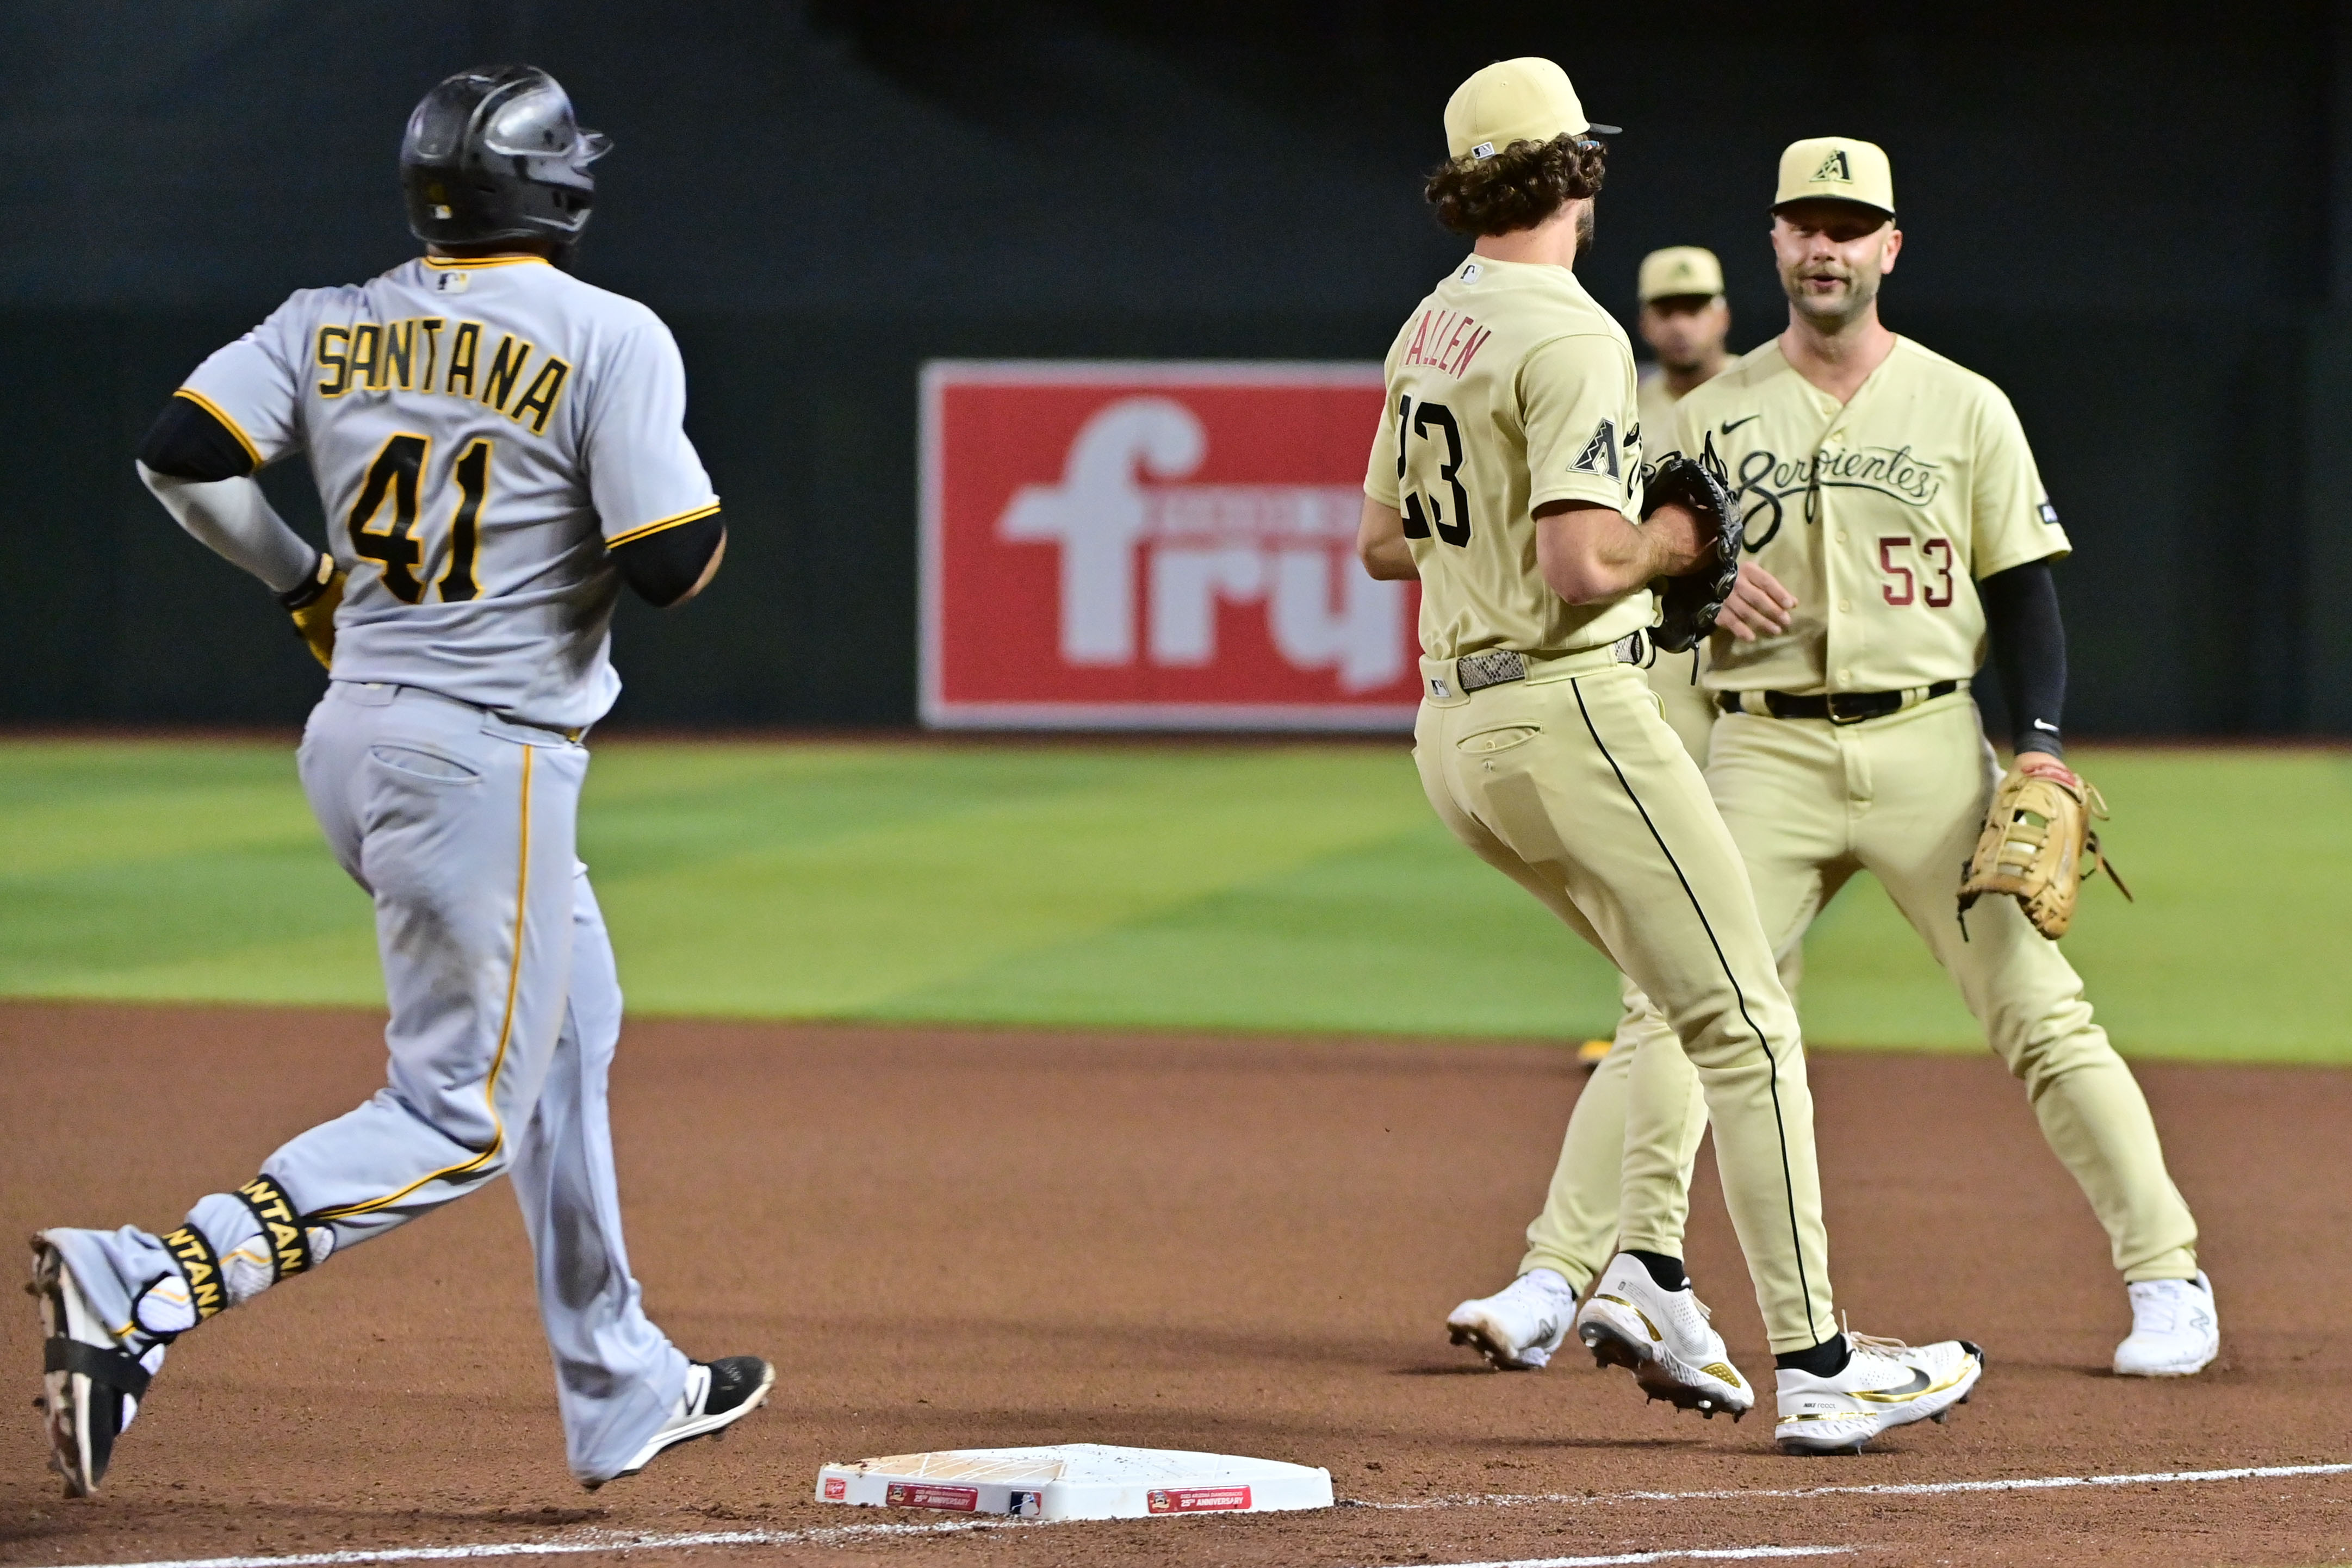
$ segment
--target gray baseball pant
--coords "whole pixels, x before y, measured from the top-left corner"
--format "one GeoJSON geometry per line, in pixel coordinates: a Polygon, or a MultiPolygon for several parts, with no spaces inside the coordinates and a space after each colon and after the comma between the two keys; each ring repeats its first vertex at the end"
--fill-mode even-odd
{"type": "MultiPolygon", "coordinates": [[[[688,1362],[646,1318],[625,1254],[607,1114],[607,1079],[621,1025],[622,999],[608,936],[574,843],[575,810],[589,756],[577,742],[415,688],[337,682],[311,714],[298,759],[305,790],[340,863],[373,896],[390,1010],[388,1084],[358,1108],[293,1138],[261,1166],[298,1209],[319,1253],[366,1240],[508,1174],[534,1249],[539,1301],[554,1363],[571,1470],[583,1481],[613,1476],[667,1419],[683,1391],[688,1362]]],[[[177,1268],[160,1237],[131,1228],[50,1232],[95,1310],[129,1330],[141,1293],[177,1268]]],[[[188,1216],[219,1258],[268,1256],[260,1224],[244,1200],[225,1192],[201,1198],[188,1216]]]]}

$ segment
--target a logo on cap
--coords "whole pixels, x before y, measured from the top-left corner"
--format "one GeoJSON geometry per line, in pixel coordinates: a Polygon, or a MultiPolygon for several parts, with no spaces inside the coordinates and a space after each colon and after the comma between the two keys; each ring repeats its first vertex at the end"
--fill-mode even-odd
{"type": "Polygon", "coordinates": [[[1486,141],[1475,145],[1471,150],[1471,156],[1475,160],[1483,161],[1495,155],[1496,151],[1492,141],[1486,141]]]}
{"type": "Polygon", "coordinates": [[[1832,181],[1850,183],[1853,180],[1848,155],[1844,150],[1838,150],[1829,154],[1811,176],[1811,183],[1832,181]]]}

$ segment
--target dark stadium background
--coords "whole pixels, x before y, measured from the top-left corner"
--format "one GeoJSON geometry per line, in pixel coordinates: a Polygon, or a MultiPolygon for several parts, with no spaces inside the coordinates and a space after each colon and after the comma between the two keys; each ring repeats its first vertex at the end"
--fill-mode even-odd
{"type": "MultiPolygon", "coordinates": [[[[614,136],[581,274],[653,305],[677,328],[690,369],[691,428],[727,505],[734,542],[714,593],[677,617],[624,611],[620,721],[647,725],[906,726],[914,714],[915,370],[929,356],[1379,358],[1395,323],[1458,248],[1419,209],[1417,176],[1443,152],[1437,118],[1451,85],[1488,58],[1539,51],[1565,63],[1595,118],[1622,123],[1586,282],[1630,317],[1634,263],[1654,245],[1703,242],[1725,256],[1741,349],[1776,329],[1780,311],[1762,239],[1775,152],[1789,138],[1833,131],[1877,139],[1892,152],[1909,246],[1885,298],[1892,325],[2001,382],[2020,407],[2078,556],[2061,574],[2074,647],[2074,729],[2114,735],[2344,733],[2352,729],[2352,546],[2340,461],[2352,409],[2352,5],[1889,5],[1244,4],[1243,0],[650,5],[593,0],[12,4],[0,9],[0,409],[8,486],[0,528],[0,721],[293,723],[319,679],[259,589],[184,537],[135,484],[130,453],[182,373],[298,287],[367,277],[409,256],[393,162],[405,111],[440,75],[467,65],[525,57],[562,78],[591,124],[614,136]]],[[[299,471],[271,481],[289,516],[316,522],[299,471]]]]}

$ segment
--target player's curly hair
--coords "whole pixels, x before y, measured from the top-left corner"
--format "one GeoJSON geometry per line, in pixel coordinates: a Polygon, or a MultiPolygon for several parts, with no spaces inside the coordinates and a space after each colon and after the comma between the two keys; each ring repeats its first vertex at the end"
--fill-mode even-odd
{"type": "Polygon", "coordinates": [[[1467,235],[1495,235],[1534,227],[1552,216],[1566,201],[1593,196],[1601,189],[1607,150],[1604,142],[1570,133],[1540,143],[1520,140],[1485,160],[1467,155],[1449,160],[1431,172],[1423,192],[1445,228],[1467,235]]]}

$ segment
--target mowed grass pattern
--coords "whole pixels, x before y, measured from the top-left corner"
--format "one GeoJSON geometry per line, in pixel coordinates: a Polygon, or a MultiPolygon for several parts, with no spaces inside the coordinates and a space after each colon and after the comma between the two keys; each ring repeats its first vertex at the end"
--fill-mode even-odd
{"type": "MultiPolygon", "coordinates": [[[[1577,1038],[1609,1031],[1617,1002],[1614,972],[1512,886],[1453,843],[1427,810],[1402,743],[1276,746],[618,742],[600,746],[583,810],[582,848],[608,913],[633,1009],[674,1014],[1577,1038]]],[[[27,996],[382,1005],[369,903],[331,861],[300,798],[290,747],[265,743],[28,742],[0,743],[0,993],[27,996]]],[[[2095,882],[2067,946],[2117,1044],[2135,1054],[2288,1061],[2349,1061],[2337,935],[2352,923],[2352,756],[2322,752],[2085,750],[2080,760],[2117,805],[2110,842],[2140,902],[2095,882]]],[[[1803,1014],[1815,1044],[1970,1050],[1979,1036],[1945,979],[1874,883],[1861,877],[1819,922],[1808,948],[1803,1014]]]]}

